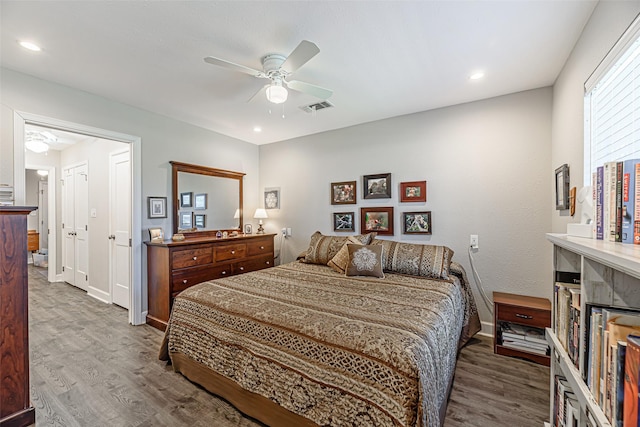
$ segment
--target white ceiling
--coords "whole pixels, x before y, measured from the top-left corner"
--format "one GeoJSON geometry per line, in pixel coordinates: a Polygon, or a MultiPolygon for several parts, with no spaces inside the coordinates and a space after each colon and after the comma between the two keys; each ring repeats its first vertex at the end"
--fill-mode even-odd
{"type": "Polygon", "coordinates": [[[71,1],[0,1],[1,66],[79,89],[256,144],[268,143],[391,117],[552,85],[598,1],[522,0],[494,1],[71,1]],[[288,102],[277,107],[261,97],[250,103],[246,102],[266,81],[205,63],[203,57],[214,56],[261,70],[260,58],[268,53],[289,54],[303,38],[317,44],[321,51],[291,77],[333,90],[333,108],[318,111],[314,116],[297,108],[318,100],[291,90],[288,102]],[[38,54],[19,47],[19,40],[32,40],[43,48],[38,54]],[[482,69],[487,77],[478,81],[470,81],[468,75],[482,69]],[[253,131],[254,125],[263,127],[261,134],[253,131]]]}

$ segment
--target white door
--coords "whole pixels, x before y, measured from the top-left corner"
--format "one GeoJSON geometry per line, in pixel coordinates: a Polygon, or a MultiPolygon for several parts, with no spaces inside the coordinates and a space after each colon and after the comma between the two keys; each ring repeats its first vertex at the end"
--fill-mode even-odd
{"type": "Polygon", "coordinates": [[[110,154],[110,237],[110,283],[113,303],[128,309],[130,305],[131,249],[130,245],[131,229],[131,175],[129,151],[110,154]]]}
{"type": "Polygon", "coordinates": [[[49,202],[48,199],[49,195],[48,190],[48,181],[42,179],[39,183],[39,202],[38,209],[40,213],[39,235],[40,239],[39,248],[42,249],[48,249],[48,220],[49,222],[48,213],[48,206],[49,202]]]}
{"type": "Polygon", "coordinates": [[[64,169],[63,174],[63,220],[62,224],[63,238],[63,280],[86,291],[88,287],[88,172],[87,164],[77,166],[64,169]]]}

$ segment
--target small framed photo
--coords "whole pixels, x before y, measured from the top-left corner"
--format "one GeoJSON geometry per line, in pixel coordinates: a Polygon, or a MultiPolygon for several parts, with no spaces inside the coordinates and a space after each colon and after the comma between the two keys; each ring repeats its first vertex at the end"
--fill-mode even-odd
{"type": "Polygon", "coordinates": [[[189,229],[193,228],[193,221],[192,216],[193,218],[192,212],[188,211],[183,211],[179,213],[179,228],[182,229],[189,229]]]}
{"type": "Polygon", "coordinates": [[[164,236],[163,229],[161,228],[149,228],[150,241],[155,242],[162,241],[164,240],[164,236]]]}
{"type": "Polygon", "coordinates": [[[204,214],[194,214],[194,224],[195,228],[197,228],[201,229],[206,227],[206,215],[204,214]]]}
{"type": "Polygon", "coordinates": [[[265,188],[264,193],[264,203],[265,209],[280,209],[280,188],[265,188]]]}
{"type": "Polygon", "coordinates": [[[167,197],[148,197],[148,218],[167,218],[167,197]]]}
{"type": "Polygon", "coordinates": [[[394,235],[394,230],[393,226],[394,220],[393,214],[394,208],[392,207],[377,207],[375,208],[361,208],[361,233],[370,232],[376,232],[380,235],[394,235]]]}
{"type": "Polygon", "coordinates": [[[194,197],[194,209],[199,210],[206,210],[207,208],[207,195],[206,193],[202,193],[200,194],[196,194],[194,197]]]}
{"type": "Polygon", "coordinates": [[[245,224],[244,227],[244,234],[252,234],[252,224],[245,224]]]}
{"type": "Polygon", "coordinates": [[[355,220],[354,222],[355,212],[338,212],[333,214],[333,221],[334,231],[338,231],[351,232],[355,231],[354,226],[355,220]]]}
{"type": "Polygon", "coordinates": [[[364,175],[363,177],[364,199],[391,198],[391,173],[384,173],[386,174],[368,175],[364,175]]]}
{"type": "Polygon", "coordinates": [[[180,193],[180,207],[193,207],[193,192],[182,192],[184,193],[180,193]]]}
{"type": "Polygon", "coordinates": [[[556,200],[556,210],[564,210],[569,209],[569,188],[570,184],[569,175],[569,168],[567,164],[564,164],[555,170],[555,178],[556,200]]]}
{"type": "Polygon", "coordinates": [[[402,182],[400,185],[400,202],[426,202],[427,195],[426,186],[427,185],[426,181],[413,181],[411,182],[402,182]]]}
{"type": "Polygon", "coordinates": [[[356,181],[348,181],[346,182],[341,182],[331,183],[331,205],[348,204],[357,204],[356,187],[356,181]]]}
{"type": "Polygon", "coordinates": [[[431,219],[431,211],[426,211],[424,212],[404,212],[402,216],[403,220],[403,234],[432,234],[431,219]]]}

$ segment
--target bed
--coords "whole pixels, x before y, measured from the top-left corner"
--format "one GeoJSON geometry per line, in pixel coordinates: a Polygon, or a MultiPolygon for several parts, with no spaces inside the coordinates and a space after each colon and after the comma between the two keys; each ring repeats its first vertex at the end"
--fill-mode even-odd
{"type": "MultiPolygon", "coordinates": [[[[306,258],[272,268],[198,284],[176,296],[160,353],[161,360],[170,360],[175,371],[227,400],[245,414],[271,426],[332,426],[355,425],[378,426],[438,426],[442,424],[455,367],[458,350],[480,327],[477,311],[464,271],[460,265],[445,258],[446,270],[438,277],[407,274],[403,251],[387,241],[376,241],[364,247],[386,246],[387,253],[380,262],[385,277],[349,276],[333,269],[325,262],[337,256],[339,249],[358,246],[341,239],[323,247],[312,257],[313,239],[306,258]]],[[[440,262],[433,251],[421,258],[429,258],[428,276],[432,276],[433,264],[440,262]]],[[[409,267],[419,273],[421,267],[414,262],[409,267]]]]}

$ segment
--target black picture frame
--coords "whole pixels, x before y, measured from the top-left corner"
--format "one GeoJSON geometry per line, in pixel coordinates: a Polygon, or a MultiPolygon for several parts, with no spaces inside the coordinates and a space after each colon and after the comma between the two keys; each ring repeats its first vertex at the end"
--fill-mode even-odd
{"type": "Polygon", "coordinates": [[[569,191],[570,183],[569,168],[568,164],[564,164],[555,170],[555,179],[556,201],[556,210],[564,210],[569,209],[569,191]]]}
{"type": "Polygon", "coordinates": [[[193,227],[200,229],[206,228],[206,214],[198,214],[194,213],[193,217],[193,227]]]}
{"type": "Polygon", "coordinates": [[[383,173],[385,174],[363,175],[363,198],[368,199],[391,198],[391,173],[383,173]]]}
{"type": "Polygon", "coordinates": [[[334,212],[333,215],[333,227],[334,231],[339,232],[355,232],[355,212],[334,212]]]}
{"type": "Polygon", "coordinates": [[[155,218],[167,218],[167,197],[162,197],[148,196],[148,219],[155,218]]]}
{"type": "Polygon", "coordinates": [[[403,212],[402,216],[403,234],[424,234],[428,235],[432,234],[432,230],[431,211],[422,211],[420,212],[403,212]]]}
{"type": "Polygon", "coordinates": [[[183,192],[181,193],[180,194],[180,207],[184,208],[185,207],[193,207],[193,192],[183,192]]]}

